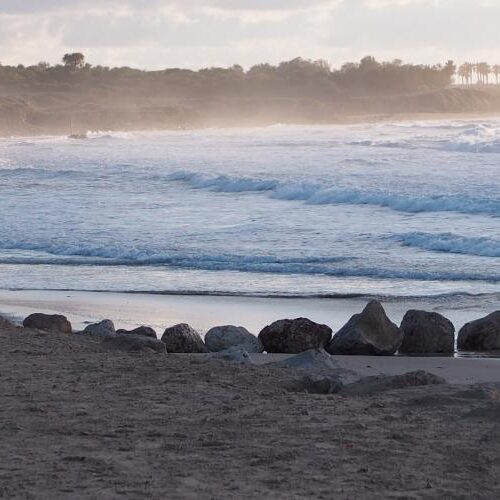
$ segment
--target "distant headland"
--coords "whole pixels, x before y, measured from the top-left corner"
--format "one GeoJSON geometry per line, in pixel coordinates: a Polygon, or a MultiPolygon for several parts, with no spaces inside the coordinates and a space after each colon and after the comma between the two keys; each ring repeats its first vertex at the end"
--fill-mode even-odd
{"type": "Polygon", "coordinates": [[[247,69],[237,65],[227,68],[212,67],[195,71],[173,68],[157,71],[145,71],[128,67],[112,68],[88,64],[83,53],[64,54],[61,64],[52,66],[44,61],[32,66],[0,66],[0,135],[22,135],[83,133],[89,130],[147,130],[269,125],[276,123],[301,124],[322,124],[395,119],[418,115],[500,113],[500,66],[486,63],[464,63],[459,67],[452,61],[435,65],[407,64],[400,60],[380,62],[368,55],[358,63],[347,63],[335,70],[324,60],[314,61],[298,58],[275,65],[260,64],[247,69]]]}

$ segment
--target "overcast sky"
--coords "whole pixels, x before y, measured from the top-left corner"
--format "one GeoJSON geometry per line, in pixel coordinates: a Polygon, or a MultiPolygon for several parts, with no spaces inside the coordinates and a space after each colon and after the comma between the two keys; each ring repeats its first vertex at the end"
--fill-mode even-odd
{"type": "Polygon", "coordinates": [[[33,64],[43,60],[56,63],[66,51],[83,51],[90,63],[114,66],[125,65],[148,69],[171,67],[197,68],[211,66],[228,66],[236,62],[246,67],[261,62],[274,63],[300,56],[312,59],[325,59],[337,66],[348,60],[358,60],[366,54],[385,60],[400,58],[410,61],[431,63],[453,59],[460,62],[467,60],[487,60],[492,63],[500,63],[500,0],[0,0],[0,61],[4,64],[33,64]]]}

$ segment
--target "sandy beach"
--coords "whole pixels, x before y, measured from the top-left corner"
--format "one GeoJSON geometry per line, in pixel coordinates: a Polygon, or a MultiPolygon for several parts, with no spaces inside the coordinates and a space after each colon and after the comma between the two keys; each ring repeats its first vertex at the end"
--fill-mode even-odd
{"type": "Polygon", "coordinates": [[[314,395],[294,390],[297,371],[265,365],[242,366],[231,362],[202,360],[199,355],[125,354],[106,350],[99,341],[86,337],[4,327],[0,329],[1,495],[6,498],[304,498],[494,498],[498,496],[498,391],[494,384],[471,386],[470,382],[500,381],[497,360],[438,358],[409,358],[345,357],[340,364],[367,374],[426,369],[448,379],[449,384],[408,388],[364,396],[314,395]]]}

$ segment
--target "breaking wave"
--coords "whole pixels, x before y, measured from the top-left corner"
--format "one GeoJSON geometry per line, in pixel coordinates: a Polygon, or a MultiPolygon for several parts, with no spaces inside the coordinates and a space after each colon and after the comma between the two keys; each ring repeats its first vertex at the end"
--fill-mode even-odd
{"type": "Polygon", "coordinates": [[[396,211],[411,213],[428,212],[456,212],[470,214],[482,214],[494,216],[500,216],[500,199],[492,198],[479,198],[467,197],[462,194],[424,195],[417,197],[409,195],[372,190],[332,188],[320,184],[303,182],[293,182],[285,183],[271,179],[259,179],[244,177],[233,177],[226,175],[212,176],[196,172],[178,171],[167,176],[167,180],[181,182],[193,189],[205,189],[215,192],[231,193],[252,192],[267,192],[271,198],[283,200],[300,201],[315,205],[334,204],[373,205],[392,209],[396,211]]]}
{"type": "Polygon", "coordinates": [[[472,238],[458,235],[451,233],[442,233],[434,234],[422,232],[413,232],[395,236],[394,239],[405,246],[419,248],[425,250],[449,253],[491,257],[500,257],[500,240],[483,237],[472,238]]]}
{"type": "Polygon", "coordinates": [[[354,277],[427,281],[485,281],[495,283],[500,283],[500,274],[491,273],[489,269],[484,272],[450,271],[445,270],[374,267],[369,263],[355,257],[341,256],[271,256],[222,254],[184,253],[180,251],[156,251],[146,248],[126,248],[120,249],[109,246],[94,246],[26,244],[12,242],[1,244],[0,264],[8,264],[90,266],[164,266],[174,268],[209,271],[226,271],[260,273],[311,275],[321,275],[333,277],[354,277]]]}

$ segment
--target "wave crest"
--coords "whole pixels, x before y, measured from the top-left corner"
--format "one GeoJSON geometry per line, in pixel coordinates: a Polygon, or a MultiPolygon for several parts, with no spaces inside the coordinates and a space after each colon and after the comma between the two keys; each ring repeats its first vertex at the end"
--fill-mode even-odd
{"type": "Polygon", "coordinates": [[[440,252],[489,257],[500,257],[500,240],[483,237],[472,238],[458,235],[451,233],[439,233],[435,234],[422,232],[413,232],[395,236],[395,239],[405,246],[419,248],[425,250],[440,252]]]}

